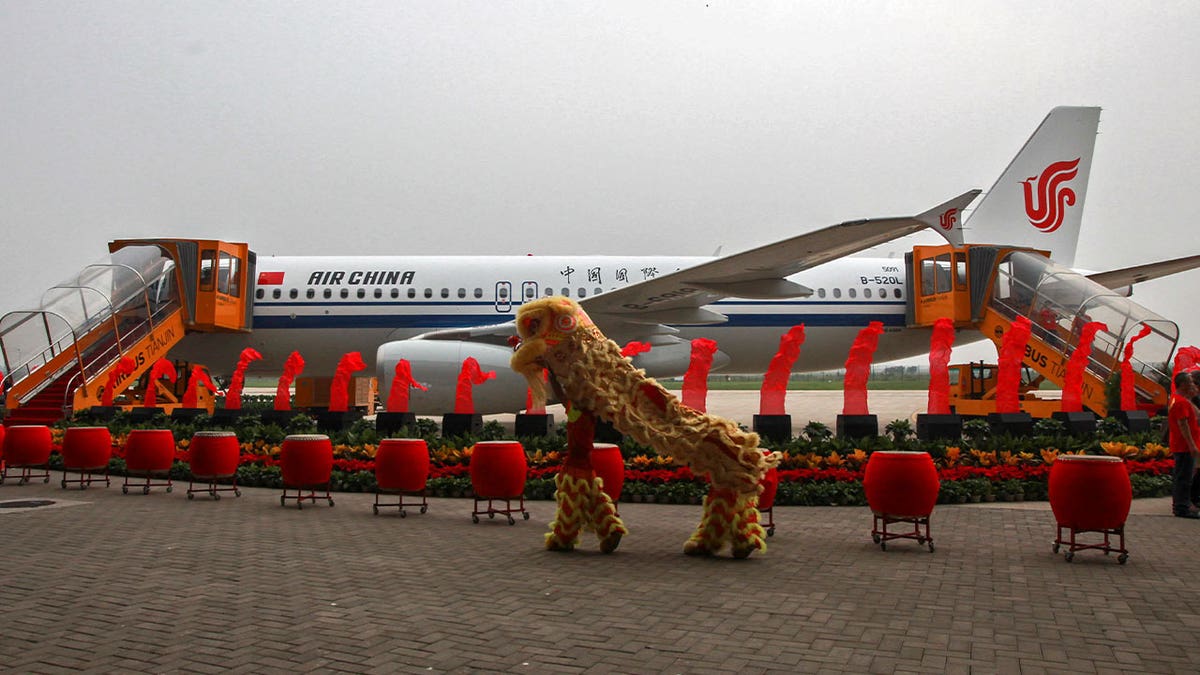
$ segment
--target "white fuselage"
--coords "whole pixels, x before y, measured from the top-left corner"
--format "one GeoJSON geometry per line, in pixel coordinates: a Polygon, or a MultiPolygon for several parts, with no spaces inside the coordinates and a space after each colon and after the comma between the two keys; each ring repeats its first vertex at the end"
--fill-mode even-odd
{"type": "MultiPolygon", "coordinates": [[[[342,354],[358,350],[371,368],[378,346],[434,330],[496,324],[511,320],[522,299],[560,293],[577,300],[711,260],[700,257],[592,256],[358,256],[350,257],[260,257],[256,265],[259,278],[280,282],[255,286],[252,334],[191,334],[175,350],[176,357],[207,364],[215,374],[229,374],[241,348],[252,346],[265,356],[252,364],[251,373],[276,374],[291,351],[299,351],[306,362],[304,375],[330,375],[342,354]]],[[[795,275],[790,279],[815,291],[810,297],[780,300],[724,299],[711,307],[730,318],[725,324],[678,328],[682,338],[706,337],[714,340],[729,360],[722,373],[762,373],[778,346],[779,337],[795,324],[806,324],[806,340],[794,370],[818,370],[841,367],[855,333],[872,321],[882,321],[886,330],[876,353],[876,361],[908,357],[928,350],[928,331],[905,329],[904,262],[896,258],[844,258],[795,275]]]]}

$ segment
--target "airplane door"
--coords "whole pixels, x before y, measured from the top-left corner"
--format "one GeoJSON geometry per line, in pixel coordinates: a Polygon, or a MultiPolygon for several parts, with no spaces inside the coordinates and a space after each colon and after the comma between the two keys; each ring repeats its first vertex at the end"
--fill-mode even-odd
{"type": "Polygon", "coordinates": [[[512,286],[511,282],[505,281],[498,281],[495,286],[495,308],[497,312],[504,313],[510,312],[512,307],[512,300],[511,296],[512,286]]]}
{"type": "Polygon", "coordinates": [[[522,285],[520,301],[523,304],[531,301],[537,299],[538,295],[538,286],[537,282],[531,281],[524,281],[522,285]]]}

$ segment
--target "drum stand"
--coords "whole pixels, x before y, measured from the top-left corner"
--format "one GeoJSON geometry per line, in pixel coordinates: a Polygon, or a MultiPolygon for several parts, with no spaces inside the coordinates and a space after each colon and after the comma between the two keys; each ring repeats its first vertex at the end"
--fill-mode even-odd
{"type": "Polygon", "coordinates": [[[881,550],[887,551],[887,541],[898,539],[909,539],[916,540],[919,545],[927,545],[930,552],[935,550],[933,539],[929,530],[929,516],[902,517],[873,513],[873,523],[872,538],[873,542],[880,545],[881,550]],[[887,526],[896,523],[910,523],[914,528],[909,532],[888,532],[887,526]],[[924,532],[920,531],[923,524],[924,532]]]}

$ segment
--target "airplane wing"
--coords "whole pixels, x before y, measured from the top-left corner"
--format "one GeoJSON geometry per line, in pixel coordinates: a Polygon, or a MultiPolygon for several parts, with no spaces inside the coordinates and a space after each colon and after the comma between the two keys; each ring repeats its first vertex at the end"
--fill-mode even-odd
{"type": "MultiPolygon", "coordinates": [[[[668,324],[693,325],[716,324],[727,320],[725,315],[703,307],[725,297],[769,299],[807,296],[813,291],[786,279],[790,275],[928,228],[943,231],[941,224],[951,215],[961,212],[981,191],[972,190],[916,216],[849,221],[647,280],[580,300],[580,304],[603,332],[620,344],[629,339],[649,340],[653,343],[672,342],[677,331],[668,324]]],[[[511,322],[470,328],[437,330],[419,335],[412,339],[463,340],[504,344],[515,332],[515,325],[511,322]]]]}
{"type": "Polygon", "coordinates": [[[1110,289],[1116,289],[1200,267],[1200,254],[1187,257],[1147,264],[1117,270],[1088,274],[1087,278],[1110,289]]]}
{"type": "Polygon", "coordinates": [[[943,214],[952,210],[957,214],[980,193],[974,189],[917,216],[849,221],[674,272],[581,300],[580,304],[604,331],[608,322],[647,325],[670,324],[699,325],[725,322],[725,316],[704,307],[724,297],[770,299],[807,296],[812,290],[786,279],[790,275],[916,232],[926,228],[940,229],[943,214]]]}

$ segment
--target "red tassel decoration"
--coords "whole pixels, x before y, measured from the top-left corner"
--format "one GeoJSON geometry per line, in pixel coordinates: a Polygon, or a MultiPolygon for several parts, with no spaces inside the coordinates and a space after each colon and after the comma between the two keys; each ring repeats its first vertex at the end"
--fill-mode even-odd
{"type": "Polygon", "coordinates": [[[1123,357],[1121,364],[1121,411],[1136,410],[1135,376],[1131,364],[1135,343],[1150,334],[1151,330],[1150,326],[1143,324],[1142,329],[1125,345],[1123,357]]]}
{"type": "Polygon", "coordinates": [[[930,381],[927,404],[927,413],[933,415],[950,414],[949,393],[949,364],[955,333],[952,319],[943,316],[935,321],[932,335],[929,359],[930,369],[930,381]]]}
{"type": "Polygon", "coordinates": [[[682,404],[700,412],[706,412],[707,380],[717,348],[717,343],[711,339],[703,338],[698,338],[691,341],[691,350],[689,366],[683,380],[681,400],[682,404]]]}
{"type": "Polygon", "coordinates": [[[353,372],[357,372],[366,368],[360,352],[355,351],[344,354],[338,362],[330,389],[330,399],[328,411],[333,412],[346,412],[348,408],[348,385],[353,372]]]}
{"type": "Polygon", "coordinates": [[[396,364],[386,406],[387,412],[408,412],[410,388],[414,387],[423,391],[428,389],[413,378],[409,361],[401,358],[396,364]]]}
{"type": "Polygon", "coordinates": [[[281,411],[291,410],[290,397],[290,387],[295,378],[304,370],[304,360],[298,351],[293,351],[287,359],[284,365],[284,371],[278,381],[276,395],[274,402],[274,409],[281,411]]]}
{"type": "Polygon", "coordinates": [[[156,407],[156,397],[157,381],[163,377],[167,377],[172,384],[177,380],[177,373],[174,364],[170,361],[166,359],[160,359],[155,362],[151,368],[149,381],[144,402],[145,407],[156,407]]]}
{"type": "Polygon", "coordinates": [[[1019,396],[1019,387],[1025,348],[1030,337],[1032,324],[1027,317],[1018,316],[1013,322],[1009,331],[1004,335],[999,355],[996,402],[996,411],[1000,413],[1020,413],[1019,396]]]}
{"type": "Polygon", "coordinates": [[[1102,322],[1092,321],[1083,325],[1080,332],[1077,345],[1070,357],[1065,372],[1061,408],[1063,412],[1082,412],[1082,390],[1083,376],[1092,350],[1092,346],[1096,333],[1101,330],[1107,330],[1107,326],[1102,322]]]}
{"type": "Polygon", "coordinates": [[[474,414],[474,409],[472,388],[496,377],[495,371],[482,372],[477,360],[469,356],[464,362],[458,378],[456,392],[455,413],[464,414],[474,414]]]}
{"type": "Polygon", "coordinates": [[[780,339],[778,350],[771,359],[760,390],[760,415],[785,415],[785,400],[788,381],[793,366],[798,357],[806,336],[804,324],[791,327],[780,339]]]}
{"type": "Polygon", "coordinates": [[[211,379],[206,369],[202,366],[195,364],[192,368],[187,388],[184,396],[182,400],[182,406],[186,408],[196,408],[198,400],[198,387],[202,385],[209,390],[210,393],[215,393],[218,389],[211,379]]]}
{"type": "Polygon", "coordinates": [[[121,380],[129,375],[135,370],[136,366],[134,359],[127,357],[122,357],[119,361],[117,365],[109,374],[103,391],[101,405],[106,406],[112,406],[115,394],[116,386],[121,380]]]}
{"type": "Polygon", "coordinates": [[[230,385],[226,393],[225,404],[225,409],[241,409],[241,396],[244,386],[244,374],[251,361],[263,358],[260,352],[252,348],[244,348],[241,353],[231,379],[230,385]]]}
{"type": "Polygon", "coordinates": [[[862,415],[869,414],[867,403],[867,387],[873,355],[877,347],[879,337],[883,330],[882,322],[873,321],[858,333],[852,345],[845,366],[843,415],[862,415]]]}

